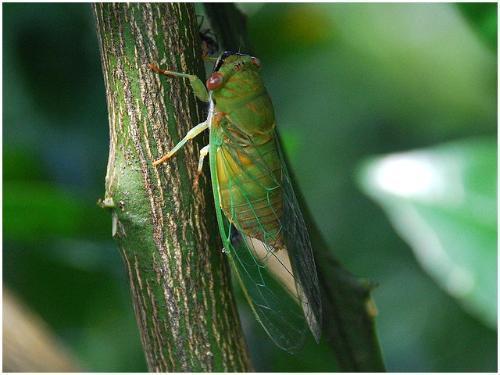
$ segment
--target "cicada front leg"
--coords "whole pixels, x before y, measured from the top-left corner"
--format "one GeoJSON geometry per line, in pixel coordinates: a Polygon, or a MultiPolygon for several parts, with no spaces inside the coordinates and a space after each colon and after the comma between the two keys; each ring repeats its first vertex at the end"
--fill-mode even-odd
{"type": "MultiPolygon", "coordinates": [[[[169,77],[179,77],[188,79],[196,97],[201,100],[207,102],[209,99],[208,91],[200,79],[195,75],[175,72],[161,69],[157,66],[153,64],[148,64],[148,67],[156,73],[165,75],[169,77]]],[[[207,120],[192,128],[180,142],[170,151],[159,159],[154,161],[152,165],[156,166],[167,161],[180,149],[184,146],[187,141],[193,139],[203,131],[209,127],[209,123],[207,120]]]]}
{"type": "Polygon", "coordinates": [[[194,93],[197,98],[204,102],[209,102],[209,95],[207,90],[203,82],[195,75],[170,71],[161,69],[157,66],[153,64],[148,64],[149,68],[156,73],[168,76],[169,77],[176,77],[187,78],[192,88],[194,93]]]}
{"type": "Polygon", "coordinates": [[[166,154],[159,159],[154,161],[153,164],[155,166],[167,161],[173,156],[174,156],[176,152],[184,146],[187,141],[193,139],[203,131],[209,127],[209,121],[205,121],[195,126],[189,130],[185,137],[171,150],[166,154]]]}

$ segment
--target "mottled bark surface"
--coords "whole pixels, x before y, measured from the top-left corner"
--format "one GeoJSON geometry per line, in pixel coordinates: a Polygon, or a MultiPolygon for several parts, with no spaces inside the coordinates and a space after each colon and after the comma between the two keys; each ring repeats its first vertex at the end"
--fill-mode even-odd
{"type": "Polygon", "coordinates": [[[190,143],[171,161],[156,168],[152,166],[152,161],[165,153],[194,125],[202,121],[206,106],[197,102],[189,86],[183,80],[161,77],[146,67],[149,62],[169,69],[204,76],[196,17],[192,4],[143,3],[139,4],[108,4],[94,5],[108,105],[110,132],[110,148],[104,204],[112,210],[113,232],[128,271],[134,306],[148,365],[150,371],[245,371],[250,367],[234,301],[231,293],[227,267],[221,248],[213,210],[213,200],[207,178],[201,177],[199,191],[193,191],[193,185],[199,150],[208,141],[206,136],[190,143]]]}

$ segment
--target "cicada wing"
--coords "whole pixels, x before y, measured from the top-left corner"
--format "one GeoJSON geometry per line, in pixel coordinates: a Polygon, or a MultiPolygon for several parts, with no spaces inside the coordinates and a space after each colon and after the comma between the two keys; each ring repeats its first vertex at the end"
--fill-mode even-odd
{"type": "MultiPolygon", "coordinates": [[[[277,216],[279,223],[279,235],[283,240],[280,248],[265,240],[276,236],[276,233],[268,233],[263,225],[259,226],[261,232],[251,237],[243,230],[245,223],[238,222],[238,216],[232,212],[228,213],[220,212],[219,216],[224,218],[224,227],[223,240],[235,274],[242,287],[256,317],[276,344],[286,350],[292,352],[301,346],[308,325],[316,340],[319,340],[321,325],[321,306],[317,276],[311,246],[305,225],[279,147],[276,136],[273,150],[278,163],[280,173],[276,174],[276,163],[269,163],[270,150],[257,146],[225,149],[218,157],[224,158],[224,154],[228,155],[226,160],[222,160],[223,175],[230,180],[230,202],[249,196],[248,180],[256,184],[262,184],[262,180],[254,173],[257,169],[259,176],[268,175],[279,176],[268,186],[259,186],[270,191],[281,189],[283,204],[283,212],[277,216]],[[253,173],[248,172],[248,165],[253,165],[253,173]],[[243,159],[247,165],[236,165],[243,159]],[[280,286],[285,287],[286,293],[280,286]]],[[[268,203],[269,207],[268,212],[274,212],[269,196],[258,202],[260,210],[268,203]]],[[[255,215],[249,219],[259,223],[263,220],[257,216],[258,209],[246,209],[246,214],[255,215]]],[[[253,202],[249,199],[245,203],[247,207],[252,207],[253,202]]],[[[236,205],[231,205],[230,210],[237,210],[236,205]]],[[[246,142],[251,145],[252,140],[247,138],[246,142]]]]}
{"type": "Polygon", "coordinates": [[[318,343],[321,335],[322,319],[322,313],[321,296],[312,247],[307,228],[298,201],[294,192],[292,184],[277,137],[276,137],[282,168],[282,182],[284,209],[282,224],[282,229],[284,233],[285,244],[289,255],[299,297],[310,329],[318,343]]]}
{"type": "Polygon", "coordinates": [[[228,238],[224,241],[227,253],[234,275],[240,284],[242,290],[256,318],[276,345],[291,353],[296,352],[303,344],[307,327],[305,323],[303,312],[299,306],[289,293],[285,292],[277,279],[272,276],[267,267],[272,257],[270,255],[274,250],[267,248],[262,242],[248,237],[238,231],[235,226],[226,222],[226,227],[229,231],[228,238]],[[268,256],[261,256],[266,252],[268,256]]]}

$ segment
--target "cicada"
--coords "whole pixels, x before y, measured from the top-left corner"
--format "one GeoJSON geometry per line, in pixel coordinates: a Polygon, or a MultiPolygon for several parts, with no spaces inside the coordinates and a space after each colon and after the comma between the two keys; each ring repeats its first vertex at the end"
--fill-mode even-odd
{"type": "Polygon", "coordinates": [[[201,100],[209,103],[208,116],[206,120],[192,128],[182,140],[168,153],[152,163],[157,166],[171,158],[185,143],[205,130],[210,129],[209,144],[201,149],[197,177],[201,173],[204,159],[208,155],[218,225],[225,252],[232,267],[233,275],[239,282],[253,312],[258,320],[275,344],[287,351],[294,352],[301,347],[308,326],[318,343],[321,333],[322,313],[318,279],[309,235],[292,186],[282,153],[276,129],[274,109],[260,74],[261,62],[255,57],[245,54],[226,51],[218,58],[205,86],[199,78],[194,75],[163,70],[153,65],[149,65],[154,71],[172,77],[188,78],[195,95],[201,100]]]}

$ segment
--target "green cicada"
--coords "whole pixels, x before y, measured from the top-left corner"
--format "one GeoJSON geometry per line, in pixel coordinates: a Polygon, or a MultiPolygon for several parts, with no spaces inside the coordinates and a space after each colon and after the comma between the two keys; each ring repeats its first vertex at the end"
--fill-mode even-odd
{"type": "Polygon", "coordinates": [[[283,349],[292,352],[301,347],[308,325],[317,342],[321,335],[322,314],[318,280],[309,236],[282,156],[275,125],[274,109],[259,72],[261,64],[257,58],[241,53],[224,52],[217,60],[212,73],[205,86],[200,79],[193,75],[162,70],[155,66],[149,65],[155,71],[166,75],[187,78],[196,96],[201,100],[209,102],[209,113],[207,119],[190,130],[186,136],[168,153],[154,162],[155,166],[167,161],[188,141],[206,129],[210,130],[209,144],[201,149],[197,175],[201,173],[204,157],[209,154],[211,177],[218,224],[224,247],[234,273],[257,319],[274,342],[283,349]]]}

